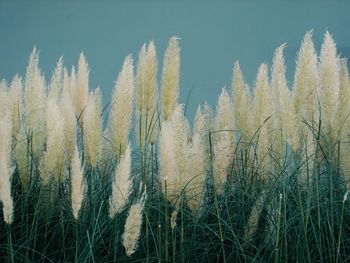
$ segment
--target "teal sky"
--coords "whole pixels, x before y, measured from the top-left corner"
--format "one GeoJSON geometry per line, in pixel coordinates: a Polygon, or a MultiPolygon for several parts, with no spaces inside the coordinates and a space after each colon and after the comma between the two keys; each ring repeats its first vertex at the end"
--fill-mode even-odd
{"type": "Polygon", "coordinates": [[[181,38],[181,102],[185,102],[189,90],[194,87],[187,112],[191,118],[198,104],[207,101],[214,106],[222,86],[230,87],[232,67],[235,60],[239,60],[244,74],[249,83],[253,84],[259,63],[267,62],[270,66],[274,49],[285,41],[288,45],[285,51],[289,84],[293,80],[295,56],[305,32],[313,28],[316,47],[319,51],[325,29],[330,31],[336,41],[339,53],[345,57],[350,57],[350,0],[320,0],[316,1],[300,0],[289,1],[285,0],[197,1],[138,0],[112,1],[51,1],[47,0],[37,1],[0,0],[0,78],[10,79],[17,73],[24,75],[28,57],[34,45],[40,50],[40,65],[48,80],[58,58],[63,55],[66,66],[76,65],[80,52],[84,51],[90,65],[90,89],[99,85],[103,93],[104,103],[108,102],[116,78],[125,56],[132,53],[134,59],[138,58],[138,52],[143,43],[153,39],[156,43],[160,74],[164,51],[170,37],[175,35],[181,38]]]}

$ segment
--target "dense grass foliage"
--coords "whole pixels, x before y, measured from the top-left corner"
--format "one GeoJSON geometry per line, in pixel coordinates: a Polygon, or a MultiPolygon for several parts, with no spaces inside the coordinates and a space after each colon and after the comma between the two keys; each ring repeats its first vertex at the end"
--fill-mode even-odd
{"type": "Polygon", "coordinates": [[[350,149],[348,142],[350,131],[350,82],[346,60],[338,56],[332,36],[327,31],[319,56],[314,49],[311,32],[307,32],[298,54],[294,84],[289,88],[286,80],[283,52],[285,44],[277,48],[274,54],[271,71],[265,63],[260,66],[254,86],[250,87],[245,81],[237,61],[233,66],[232,94],[223,89],[215,109],[206,104],[199,106],[192,126],[185,116],[185,105],[178,104],[180,64],[180,49],[177,37],[171,38],[165,54],[159,91],[157,81],[158,69],[156,49],[152,41],[141,48],[135,72],[132,57],[127,56],[117,79],[110,102],[102,108],[99,88],[89,92],[89,70],[85,56],[81,54],[76,71],[73,66],[69,74],[60,58],[51,80],[47,85],[38,65],[39,59],[35,48],[30,56],[25,78],[16,75],[9,85],[4,79],[0,84],[0,262],[345,262],[350,260],[350,207],[348,197],[350,186],[350,149]]]}

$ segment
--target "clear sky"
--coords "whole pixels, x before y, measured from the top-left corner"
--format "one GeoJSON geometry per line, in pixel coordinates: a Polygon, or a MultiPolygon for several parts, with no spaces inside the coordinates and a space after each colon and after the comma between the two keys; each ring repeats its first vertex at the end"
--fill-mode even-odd
{"type": "Polygon", "coordinates": [[[175,35],[181,38],[181,102],[185,102],[189,90],[194,87],[190,101],[188,114],[191,119],[198,104],[207,101],[214,106],[223,85],[230,88],[232,67],[235,60],[239,60],[244,74],[249,83],[253,84],[259,64],[267,62],[270,66],[274,49],[286,41],[287,47],[285,51],[289,84],[292,83],[295,66],[294,61],[302,39],[306,31],[313,29],[315,45],[319,50],[325,30],[329,30],[337,43],[339,53],[345,57],[350,57],[350,0],[240,0],[236,1],[174,0],[113,0],[106,1],[48,0],[34,1],[0,0],[0,78],[10,79],[17,73],[24,75],[28,57],[34,45],[40,50],[40,65],[48,80],[58,59],[62,55],[66,66],[76,65],[80,52],[84,51],[90,65],[90,89],[99,85],[103,93],[104,103],[108,102],[116,78],[125,56],[131,53],[135,61],[143,43],[154,40],[157,48],[160,74],[164,51],[170,37],[175,35]]]}

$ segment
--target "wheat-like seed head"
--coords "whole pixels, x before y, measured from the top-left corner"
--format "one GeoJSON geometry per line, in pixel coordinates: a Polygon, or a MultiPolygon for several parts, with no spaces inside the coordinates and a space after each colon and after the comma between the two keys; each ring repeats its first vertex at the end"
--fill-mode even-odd
{"type": "MultiPolygon", "coordinates": [[[[72,68],[71,81],[72,79],[72,85],[71,87],[73,95],[72,97],[74,102],[75,109],[75,113],[77,117],[84,115],[84,108],[87,106],[89,97],[89,69],[88,64],[84,55],[83,52],[80,55],[78,65],[78,71],[76,76],[75,78],[74,68],[72,68]]],[[[82,116],[80,120],[84,119],[82,118],[82,116]]]]}
{"type": "Polygon", "coordinates": [[[63,58],[61,56],[57,63],[54,71],[52,76],[50,85],[48,97],[58,101],[61,95],[63,82],[63,58]]]}
{"type": "Polygon", "coordinates": [[[327,31],[324,37],[324,41],[321,48],[319,69],[320,71],[321,104],[322,108],[322,118],[323,126],[327,134],[334,140],[337,134],[335,128],[334,130],[335,123],[338,104],[340,80],[339,82],[340,65],[339,60],[337,54],[336,45],[333,40],[331,35],[327,31]]]}
{"type": "Polygon", "coordinates": [[[11,194],[11,179],[13,171],[10,167],[11,163],[10,156],[11,158],[12,133],[12,123],[11,118],[9,114],[6,114],[0,121],[0,182],[0,200],[3,206],[3,212],[4,220],[7,224],[11,224],[13,220],[13,202],[11,194]]]}
{"type": "Polygon", "coordinates": [[[39,157],[42,155],[46,138],[46,121],[45,117],[46,101],[45,80],[38,66],[39,60],[38,54],[35,48],[34,48],[29,58],[25,80],[24,98],[25,106],[25,112],[26,128],[31,134],[32,138],[33,152],[34,156],[39,157]]]}
{"type": "Polygon", "coordinates": [[[113,93],[111,104],[111,109],[109,115],[109,139],[112,145],[112,148],[114,155],[123,155],[128,145],[130,128],[131,128],[133,108],[134,82],[133,61],[130,55],[125,58],[125,60],[122,69],[118,76],[113,93]]]}
{"type": "Polygon", "coordinates": [[[214,122],[213,145],[213,149],[214,157],[213,162],[214,176],[214,180],[215,188],[217,195],[222,193],[227,179],[227,175],[232,164],[235,144],[235,139],[234,130],[235,126],[234,119],[234,115],[231,100],[225,88],[223,88],[218,100],[216,116],[214,122]]]}
{"type": "Polygon", "coordinates": [[[77,146],[75,144],[75,148],[72,156],[71,163],[71,189],[72,209],[74,217],[77,220],[79,216],[79,212],[81,208],[85,193],[86,189],[86,185],[84,179],[83,170],[84,170],[81,164],[81,160],[79,154],[77,146]]]}
{"type": "Polygon", "coordinates": [[[144,203],[143,201],[139,201],[138,203],[132,205],[130,209],[125,223],[123,237],[122,235],[123,241],[123,245],[125,249],[128,256],[131,256],[136,250],[138,246],[138,241],[140,236],[142,223],[142,215],[143,211],[144,203]]]}
{"type": "Polygon", "coordinates": [[[97,167],[98,158],[99,160],[101,150],[102,142],[102,123],[101,110],[102,112],[101,103],[101,95],[100,90],[98,87],[95,91],[90,93],[87,106],[86,106],[84,115],[83,116],[83,127],[84,155],[85,159],[89,165],[93,168],[97,167]]]}
{"type": "Polygon", "coordinates": [[[158,96],[157,81],[157,62],[155,45],[151,40],[146,49],[146,45],[143,46],[140,52],[135,81],[136,89],[136,103],[137,109],[136,113],[137,119],[136,117],[137,126],[136,130],[138,141],[142,151],[145,147],[145,143],[149,142],[154,144],[156,139],[158,126],[157,123],[158,116],[157,105],[158,96]]]}
{"type": "Polygon", "coordinates": [[[131,147],[129,142],[124,154],[121,158],[119,163],[116,169],[115,174],[112,185],[112,196],[110,197],[109,208],[109,214],[112,219],[116,214],[121,212],[122,208],[124,207],[128,200],[131,193],[132,184],[131,175],[131,147]]]}
{"type": "Polygon", "coordinates": [[[47,185],[52,179],[63,181],[64,169],[64,119],[55,98],[49,98],[47,105],[46,117],[47,137],[46,146],[46,150],[43,158],[41,162],[41,169],[40,173],[43,185],[47,185]],[[52,178],[52,175],[55,175],[59,178],[52,178]]]}
{"type": "Polygon", "coordinates": [[[168,46],[165,52],[163,64],[162,81],[162,120],[165,121],[170,118],[176,106],[179,95],[179,85],[180,63],[180,50],[177,37],[172,37],[169,42],[168,46]]]}

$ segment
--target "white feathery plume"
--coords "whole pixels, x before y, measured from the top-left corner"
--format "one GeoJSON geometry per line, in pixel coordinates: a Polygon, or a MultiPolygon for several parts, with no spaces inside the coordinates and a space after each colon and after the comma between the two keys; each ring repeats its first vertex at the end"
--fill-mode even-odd
{"type": "Polygon", "coordinates": [[[47,135],[46,148],[45,152],[44,157],[41,161],[41,169],[40,174],[42,181],[42,185],[47,185],[53,179],[63,181],[64,167],[64,119],[55,98],[49,98],[47,105],[46,118],[47,135]],[[58,178],[52,177],[52,175],[58,176],[58,178]]]}
{"type": "Polygon", "coordinates": [[[272,107],[270,99],[271,97],[271,91],[269,85],[267,64],[261,64],[258,71],[254,89],[254,96],[255,116],[253,122],[255,126],[253,131],[256,132],[258,128],[262,125],[267,118],[271,116],[272,107]]]}
{"type": "Polygon", "coordinates": [[[46,106],[45,104],[46,100],[45,81],[44,77],[41,72],[38,65],[39,59],[36,49],[34,48],[29,58],[25,80],[24,96],[26,120],[26,127],[32,137],[32,148],[34,156],[38,157],[42,155],[44,148],[44,144],[46,139],[45,110],[46,106]]]}
{"type": "Polygon", "coordinates": [[[317,56],[312,39],[312,31],[308,31],[305,35],[299,51],[297,56],[296,65],[296,70],[294,80],[294,86],[293,90],[294,94],[294,107],[299,119],[302,117],[307,121],[312,123],[317,118],[315,114],[317,103],[317,92],[319,84],[318,63],[317,56]]]}
{"type": "Polygon", "coordinates": [[[207,172],[207,165],[208,161],[207,154],[207,148],[205,144],[206,137],[208,136],[207,123],[207,119],[206,112],[201,110],[201,107],[199,106],[196,113],[194,127],[192,137],[188,145],[188,160],[187,171],[188,185],[186,189],[186,194],[188,201],[188,205],[191,209],[193,213],[198,214],[202,203],[207,172]]]}
{"type": "Polygon", "coordinates": [[[29,188],[30,182],[30,175],[28,167],[29,167],[29,158],[28,140],[26,132],[25,127],[22,123],[20,127],[17,137],[17,142],[14,149],[15,153],[15,159],[16,161],[19,174],[20,181],[23,189],[26,190],[29,188]]]}
{"type": "Polygon", "coordinates": [[[188,181],[187,175],[188,153],[188,142],[190,133],[190,129],[189,124],[187,120],[184,115],[184,106],[182,103],[181,105],[177,105],[175,109],[171,118],[173,133],[174,137],[173,141],[174,145],[175,157],[176,168],[176,172],[178,179],[177,191],[179,195],[186,185],[188,181]]]}
{"type": "Polygon", "coordinates": [[[166,194],[169,200],[174,201],[178,193],[179,178],[177,174],[177,170],[175,158],[174,131],[172,126],[172,122],[169,120],[162,123],[161,130],[159,138],[159,159],[160,179],[162,186],[162,190],[165,194],[166,189],[166,194]]]}
{"type": "MultiPolygon", "coordinates": [[[[74,107],[75,111],[77,107],[76,104],[76,97],[78,96],[77,91],[78,93],[77,84],[77,76],[74,65],[73,67],[72,65],[71,71],[69,76],[69,80],[67,82],[66,88],[69,92],[73,102],[74,107]]],[[[79,117],[80,114],[80,112],[78,116],[77,114],[76,117],[79,117]]],[[[65,92],[64,89],[63,92],[65,92]]],[[[76,112],[74,113],[76,114],[76,112]]],[[[65,90],[65,87],[64,88],[65,90]]]]}
{"type": "Polygon", "coordinates": [[[131,127],[133,108],[134,79],[133,66],[133,61],[131,55],[130,55],[125,58],[122,70],[119,74],[115,86],[112,97],[112,102],[111,109],[109,115],[109,139],[112,145],[112,148],[114,155],[123,155],[128,145],[129,137],[129,132],[131,127]]]}
{"type": "Polygon", "coordinates": [[[9,89],[7,81],[4,79],[3,78],[0,82],[0,116],[5,116],[8,112],[8,110],[10,106],[9,95],[9,89]]]}
{"type": "Polygon", "coordinates": [[[337,126],[334,130],[335,121],[337,118],[336,114],[337,112],[339,93],[340,80],[339,75],[340,71],[339,68],[339,60],[337,54],[336,45],[333,40],[329,32],[325,32],[324,41],[321,48],[319,69],[320,71],[321,104],[322,112],[322,121],[324,129],[327,132],[331,139],[335,140],[337,126]]]}
{"type": "Polygon", "coordinates": [[[135,86],[136,84],[136,96],[137,120],[136,118],[137,126],[136,131],[138,140],[141,150],[144,150],[146,142],[155,143],[156,136],[158,127],[157,122],[158,117],[157,106],[158,93],[157,86],[157,62],[155,45],[152,40],[147,47],[144,44],[140,51],[136,75],[135,86]]]}
{"type": "Polygon", "coordinates": [[[63,67],[63,74],[62,85],[61,100],[67,97],[70,97],[72,99],[71,89],[70,82],[70,77],[68,71],[66,67],[63,67]]]}
{"type": "Polygon", "coordinates": [[[347,64],[347,59],[340,59],[339,64],[340,62],[340,81],[339,94],[337,112],[336,124],[335,128],[337,133],[339,132],[339,141],[343,141],[349,133],[350,113],[350,82],[348,69],[347,64]]]}
{"type": "Polygon", "coordinates": [[[247,223],[245,229],[244,236],[243,240],[247,243],[253,242],[253,238],[256,231],[258,227],[259,220],[264,207],[267,196],[267,191],[262,191],[264,192],[260,193],[255,202],[253,206],[247,223]]]}
{"type": "Polygon", "coordinates": [[[233,72],[232,84],[233,106],[237,129],[242,137],[243,141],[247,141],[251,132],[250,125],[250,108],[249,110],[251,95],[249,90],[249,86],[245,83],[240,67],[239,63],[238,61],[234,63],[233,72]]]}
{"type": "Polygon", "coordinates": [[[83,134],[84,148],[84,155],[85,159],[89,165],[93,168],[97,167],[98,158],[99,160],[102,144],[102,123],[101,110],[102,112],[101,103],[101,96],[100,89],[98,88],[93,92],[91,92],[89,96],[88,103],[85,109],[85,113],[83,115],[83,130],[84,136],[83,134]]]}
{"type": "Polygon", "coordinates": [[[285,67],[283,51],[286,46],[284,43],[275,50],[273,61],[271,76],[271,87],[273,99],[273,110],[274,135],[274,140],[273,145],[279,159],[281,159],[283,155],[285,150],[285,146],[287,138],[288,126],[288,116],[291,102],[290,99],[290,93],[288,88],[286,79],[285,74],[285,67]]]}
{"type": "Polygon", "coordinates": [[[123,241],[123,245],[125,249],[126,253],[127,256],[131,256],[136,250],[138,246],[138,241],[140,236],[142,223],[142,217],[145,199],[145,194],[144,194],[140,201],[136,203],[131,206],[125,223],[123,236],[122,237],[123,241]]]}
{"type": "Polygon", "coordinates": [[[82,115],[84,115],[83,111],[86,106],[87,106],[89,97],[89,69],[88,64],[84,55],[82,51],[79,58],[78,66],[78,70],[77,75],[75,80],[74,68],[72,68],[72,71],[71,80],[75,82],[72,86],[71,88],[73,96],[72,96],[75,108],[75,113],[78,118],[80,115],[80,121],[83,120],[82,115]]]}
{"type": "Polygon", "coordinates": [[[160,168],[160,174],[162,185],[162,190],[165,191],[165,183],[167,190],[167,197],[171,202],[175,203],[177,199],[186,185],[189,179],[188,169],[188,153],[189,127],[188,122],[184,116],[184,105],[177,105],[174,110],[171,119],[162,123],[161,133],[159,142],[160,152],[159,158],[160,168]]]}
{"type": "Polygon", "coordinates": [[[79,216],[79,212],[81,208],[83,199],[85,194],[86,186],[84,179],[83,170],[84,170],[81,164],[81,160],[79,154],[77,146],[75,144],[75,148],[72,156],[71,163],[71,191],[72,209],[74,217],[77,220],[79,216]]]}
{"type": "Polygon", "coordinates": [[[162,90],[161,88],[162,96],[162,121],[166,121],[169,117],[170,118],[176,106],[179,95],[179,86],[180,64],[180,50],[178,40],[180,39],[174,36],[170,40],[164,56],[162,78],[162,90]]]}
{"type": "Polygon", "coordinates": [[[350,190],[350,161],[349,163],[350,149],[349,144],[345,142],[347,142],[347,138],[349,134],[350,120],[349,98],[350,94],[350,82],[346,59],[342,59],[340,62],[340,83],[339,102],[337,112],[338,110],[337,117],[337,126],[340,130],[339,139],[341,143],[340,146],[340,163],[345,180],[346,181],[347,189],[350,190]]]}
{"type": "Polygon", "coordinates": [[[124,154],[121,157],[120,161],[116,169],[115,174],[112,185],[112,194],[110,198],[109,205],[109,214],[112,219],[118,212],[119,214],[127,202],[131,193],[132,186],[131,173],[131,147],[129,142],[124,154]]]}
{"type": "Polygon", "coordinates": [[[230,168],[233,162],[233,159],[235,143],[234,127],[235,127],[234,119],[234,115],[230,98],[225,88],[223,88],[218,100],[216,116],[214,122],[213,145],[213,149],[214,157],[213,161],[214,177],[214,184],[217,195],[223,193],[224,185],[227,180],[227,176],[230,168]]]}
{"type": "Polygon", "coordinates": [[[243,113],[244,121],[242,121],[241,131],[243,135],[246,139],[246,143],[248,143],[251,138],[253,137],[254,133],[252,129],[253,125],[252,123],[254,116],[252,112],[251,106],[253,105],[253,95],[252,95],[250,86],[246,83],[243,91],[242,102],[242,111],[243,113]]]}
{"type": "Polygon", "coordinates": [[[253,131],[254,133],[258,132],[257,145],[258,160],[260,167],[260,171],[263,175],[267,170],[269,161],[268,160],[268,156],[270,136],[270,132],[272,128],[272,120],[268,119],[271,115],[272,111],[271,98],[271,92],[268,81],[267,64],[262,64],[259,68],[255,84],[254,93],[254,112],[253,131]]]}
{"type": "Polygon", "coordinates": [[[101,142],[101,150],[99,164],[99,170],[103,178],[102,179],[107,181],[110,182],[112,172],[114,169],[115,163],[114,165],[114,160],[116,160],[115,156],[111,154],[113,152],[109,137],[109,131],[107,127],[103,132],[103,138],[101,142]]]}
{"type": "Polygon", "coordinates": [[[292,95],[293,101],[293,107],[289,110],[294,111],[294,120],[290,120],[292,128],[291,131],[291,145],[295,151],[299,150],[306,142],[309,130],[305,123],[303,123],[304,119],[311,126],[317,119],[317,93],[319,85],[318,66],[317,56],[312,39],[312,31],[308,31],[305,35],[297,56],[296,65],[296,70],[294,80],[294,86],[292,95]]]}
{"type": "Polygon", "coordinates": [[[74,104],[71,95],[69,85],[69,78],[68,74],[66,70],[64,70],[64,74],[63,87],[61,99],[59,102],[60,107],[62,111],[62,115],[64,120],[64,126],[63,130],[64,136],[64,140],[65,158],[70,161],[71,157],[73,153],[77,138],[77,119],[75,115],[74,104]]]}
{"type": "Polygon", "coordinates": [[[12,139],[12,124],[11,119],[9,114],[8,114],[0,120],[0,181],[0,200],[3,205],[3,212],[4,220],[7,224],[11,224],[13,220],[13,202],[11,194],[11,179],[13,171],[10,167],[11,163],[10,162],[11,151],[12,139]]]}
{"type": "Polygon", "coordinates": [[[56,99],[54,100],[58,101],[61,95],[62,90],[62,86],[63,76],[62,77],[63,71],[63,57],[60,57],[57,63],[54,71],[52,76],[50,85],[48,97],[51,98],[56,99]]]}
{"type": "Polygon", "coordinates": [[[23,86],[21,77],[17,75],[16,74],[11,83],[11,85],[9,93],[9,97],[11,100],[10,109],[11,107],[12,127],[12,135],[15,139],[16,138],[20,128],[22,116],[23,114],[23,98],[22,94],[23,90],[23,86]]]}

